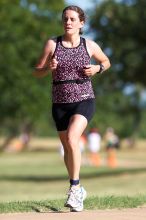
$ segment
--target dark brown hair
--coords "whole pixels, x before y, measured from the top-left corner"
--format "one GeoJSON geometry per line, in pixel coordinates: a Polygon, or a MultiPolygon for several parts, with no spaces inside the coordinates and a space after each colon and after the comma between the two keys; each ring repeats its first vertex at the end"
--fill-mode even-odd
{"type": "MultiPolygon", "coordinates": [[[[67,10],[72,10],[78,13],[80,21],[83,22],[81,21],[85,22],[86,21],[86,17],[84,12],[81,8],[77,6],[71,5],[72,6],[68,6],[65,8],[64,9],[62,13],[62,19],[64,14],[67,10]]],[[[81,28],[79,34],[83,34],[83,32],[81,28]]]]}

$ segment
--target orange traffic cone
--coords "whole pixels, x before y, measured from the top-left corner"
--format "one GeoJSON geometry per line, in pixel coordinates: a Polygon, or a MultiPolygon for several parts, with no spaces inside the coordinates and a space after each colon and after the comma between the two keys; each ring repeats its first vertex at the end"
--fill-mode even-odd
{"type": "Polygon", "coordinates": [[[91,165],[95,166],[99,166],[101,162],[100,159],[100,155],[97,153],[90,153],[90,159],[91,165]]]}
{"type": "Polygon", "coordinates": [[[107,163],[109,167],[113,168],[117,167],[117,160],[116,153],[115,149],[109,149],[107,153],[108,153],[107,158],[107,163]]]}

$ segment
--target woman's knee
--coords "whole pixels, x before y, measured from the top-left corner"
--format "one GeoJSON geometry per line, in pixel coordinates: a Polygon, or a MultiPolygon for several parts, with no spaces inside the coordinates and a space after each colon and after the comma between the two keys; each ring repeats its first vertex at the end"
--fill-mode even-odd
{"type": "Polygon", "coordinates": [[[79,142],[78,137],[76,137],[76,136],[72,134],[68,134],[67,137],[67,142],[69,150],[74,150],[77,146],[78,148],[78,144],[79,142]]]}

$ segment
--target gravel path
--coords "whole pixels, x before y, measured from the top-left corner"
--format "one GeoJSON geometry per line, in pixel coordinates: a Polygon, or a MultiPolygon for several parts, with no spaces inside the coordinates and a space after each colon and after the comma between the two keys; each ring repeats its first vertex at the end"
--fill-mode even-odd
{"type": "Polygon", "coordinates": [[[57,213],[53,212],[43,213],[24,213],[4,214],[0,214],[0,220],[91,220],[89,219],[96,220],[146,220],[146,207],[143,207],[139,208],[129,209],[115,210],[117,209],[111,210],[106,210],[88,211],[84,211],[79,213],[63,212],[57,213]]]}

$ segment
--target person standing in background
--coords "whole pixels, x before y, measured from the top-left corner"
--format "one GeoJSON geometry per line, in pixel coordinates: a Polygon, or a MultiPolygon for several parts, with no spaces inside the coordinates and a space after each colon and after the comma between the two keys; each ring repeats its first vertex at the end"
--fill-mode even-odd
{"type": "Polygon", "coordinates": [[[80,183],[81,152],[79,145],[80,138],[92,117],[95,111],[95,97],[92,86],[91,79],[96,73],[100,74],[110,67],[110,63],[108,58],[101,49],[94,41],[81,37],[82,31],[85,21],[85,13],[80,7],[72,5],[65,8],[62,13],[62,21],[64,29],[63,35],[48,40],[45,45],[41,56],[35,68],[34,75],[38,77],[44,76],[48,74],[48,70],[52,70],[52,76],[53,80],[52,85],[52,115],[62,144],[64,149],[64,160],[68,173],[70,185],[67,199],[65,203],[65,206],[70,208],[71,211],[77,212],[83,210],[83,202],[86,197],[86,191],[80,183]],[[95,60],[95,65],[91,64],[91,58],[95,60]]]}
{"type": "Polygon", "coordinates": [[[113,168],[117,166],[117,159],[116,150],[119,146],[119,139],[117,135],[115,133],[114,129],[112,127],[108,127],[106,130],[106,132],[104,136],[105,141],[105,145],[107,153],[107,164],[108,166],[113,168]]]}
{"type": "Polygon", "coordinates": [[[91,165],[95,166],[99,166],[101,162],[100,159],[99,150],[100,152],[101,146],[101,136],[98,129],[96,128],[91,128],[88,135],[88,141],[89,157],[89,161],[91,165]]]}

